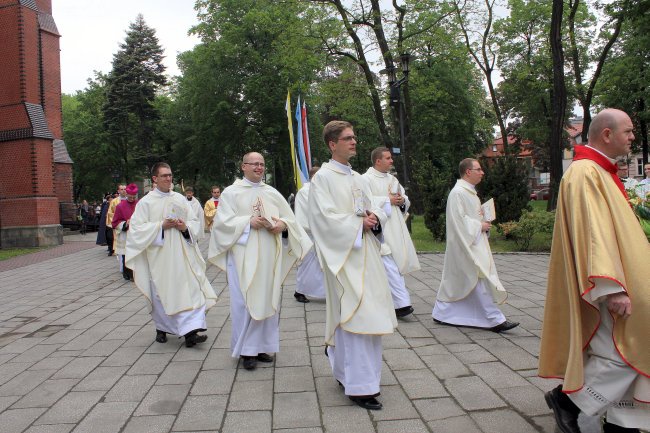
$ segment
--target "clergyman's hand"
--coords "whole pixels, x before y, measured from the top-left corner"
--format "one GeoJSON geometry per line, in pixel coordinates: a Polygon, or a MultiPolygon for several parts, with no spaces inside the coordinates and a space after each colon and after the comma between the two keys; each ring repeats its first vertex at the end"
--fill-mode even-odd
{"type": "Polygon", "coordinates": [[[618,293],[607,295],[607,307],[610,312],[617,314],[621,316],[627,316],[631,315],[632,309],[631,302],[628,295],[622,291],[618,293]]]}
{"type": "Polygon", "coordinates": [[[169,229],[176,226],[177,222],[177,220],[175,219],[164,219],[163,222],[162,227],[164,230],[169,229]]]}
{"type": "Polygon", "coordinates": [[[281,220],[275,217],[272,217],[275,223],[275,226],[267,228],[268,231],[273,234],[279,234],[286,230],[287,228],[286,224],[281,220]]]}
{"type": "Polygon", "coordinates": [[[367,211],[367,215],[363,218],[363,226],[364,230],[371,230],[378,224],[378,220],[375,214],[368,212],[367,211]]]}
{"type": "Polygon", "coordinates": [[[486,221],[485,222],[481,222],[482,227],[482,231],[485,232],[489,232],[491,228],[491,223],[486,221]]]}
{"type": "Polygon", "coordinates": [[[177,229],[182,232],[184,232],[186,229],[187,231],[187,226],[185,222],[181,219],[179,218],[176,223],[176,229],[177,229]]]}
{"type": "Polygon", "coordinates": [[[258,230],[271,227],[270,226],[270,225],[266,219],[260,216],[255,216],[251,217],[250,222],[251,228],[258,230]]]}
{"type": "Polygon", "coordinates": [[[397,193],[398,194],[390,194],[390,201],[391,205],[400,206],[402,206],[403,205],[405,200],[404,199],[401,194],[397,193]]]}

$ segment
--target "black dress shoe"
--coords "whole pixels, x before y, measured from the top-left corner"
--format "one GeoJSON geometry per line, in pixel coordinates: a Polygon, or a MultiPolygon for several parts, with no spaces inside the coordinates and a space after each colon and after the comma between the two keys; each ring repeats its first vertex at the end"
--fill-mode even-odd
{"type": "Polygon", "coordinates": [[[303,303],[308,303],[310,302],[308,298],[303,294],[296,292],[294,292],[294,297],[296,300],[297,301],[303,303]]]}
{"type": "Polygon", "coordinates": [[[250,356],[240,356],[243,360],[243,365],[244,369],[248,370],[252,370],[256,369],[257,361],[256,357],[250,356]]]}
{"type": "Polygon", "coordinates": [[[580,429],[578,425],[579,408],[565,395],[561,393],[562,386],[560,384],[559,386],[550,391],[545,394],[545,399],[548,407],[552,409],[554,414],[557,426],[562,433],[580,433],[580,429]]]}
{"type": "Polygon", "coordinates": [[[268,363],[273,362],[273,357],[266,353],[259,353],[257,356],[257,361],[268,363]]]}
{"type": "Polygon", "coordinates": [[[506,321],[489,329],[491,331],[497,333],[510,330],[518,326],[519,326],[519,322],[511,322],[507,320],[506,321]]]}
{"type": "Polygon", "coordinates": [[[131,279],[129,274],[127,273],[123,273],[123,276],[124,280],[130,281],[129,280],[131,279]]]}
{"type": "Polygon", "coordinates": [[[401,308],[395,309],[395,311],[396,317],[401,318],[413,313],[414,311],[413,307],[411,306],[407,306],[401,308]]]}
{"type": "Polygon", "coordinates": [[[186,347],[194,347],[196,344],[205,342],[207,340],[207,336],[205,335],[198,335],[196,331],[192,331],[192,332],[185,335],[185,343],[186,347]]]}
{"type": "Polygon", "coordinates": [[[167,341],[166,332],[160,331],[161,330],[156,330],[156,336],[155,341],[159,343],[166,343],[167,341]]]}
{"type": "Polygon", "coordinates": [[[636,428],[627,428],[610,423],[605,420],[603,426],[603,433],[640,433],[640,430],[636,428]]]}
{"type": "Polygon", "coordinates": [[[382,409],[383,405],[373,397],[363,396],[349,396],[349,399],[359,406],[366,409],[371,410],[378,410],[382,409]]]}
{"type": "Polygon", "coordinates": [[[453,324],[441,321],[435,318],[433,318],[433,321],[437,324],[449,326],[458,326],[453,324]]]}

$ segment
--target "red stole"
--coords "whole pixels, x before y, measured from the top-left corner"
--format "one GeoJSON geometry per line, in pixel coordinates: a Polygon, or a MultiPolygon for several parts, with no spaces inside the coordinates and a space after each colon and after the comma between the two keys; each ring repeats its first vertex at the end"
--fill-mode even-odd
{"type": "Polygon", "coordinates": [[[585,159],[592,160],[604,169],[609,172],[614,181],[626,199],[629,199],[623,184],[617,175],[618,167],[612,163],[603,155],[599,152],[585,145],[580,146],[575,146],[574,149],[575,152],[573,160],[575,161],[585,159]]]}

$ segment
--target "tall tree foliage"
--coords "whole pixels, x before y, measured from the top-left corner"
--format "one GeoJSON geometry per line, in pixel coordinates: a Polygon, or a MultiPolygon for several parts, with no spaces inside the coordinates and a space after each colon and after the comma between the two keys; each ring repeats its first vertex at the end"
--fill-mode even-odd
{"type": "MultiPolygon", "coordinates": [[[[178,138],[172,150],[177,159],[184,155],[184,161],[179,166],[181,176],[195,179],[199,184],[230,183],[239,172],[239,161],[245,152],[260,151],[266,157],[267,171],[276,187],[286,193],[291,190],[293,180],[285,104],[288,89],[292,90],[294,103],[298,92],[311,101],[310,86],[316,77],[319,54],[315,41],[305,37],[304,5],[294,1],[278,2],[267,0],[198,0],[196,5],[200,22],[192,31],[201,37],[202,43],[178,57],[183,75],[179,77],[176,98],[178,106],[175,116],[183,118],[188,126],[183,136],[178,138]]],[[[318,131],[319,127],[311,127],[313,140],[313,131],[318,131]]],[[[289,115],[294,116],[294,105],[289,115]]],[[[311,121],[316,120],[312,112],[311,121]]]]}
{"type": "Polygon", "coordinates": [[[72,95],[62,95],[62,107],[64,134],[67,148],[74,163],[73,168],[74,195],[75,200],[84,199],[93,200],[101,198],[104,193],[115,189],[112,178],[113,172],[117,170],[120,162],[109,144],[108,136],[103,126],[103,107],[106,101],[105,76],[97,73],[93,80],[89,80],[87,88],[72,95]]]}
{"type": "Polygon", "coordinates": [[[120,172],[123,178],[128,179],[135,173],[140,173],[153,164],[157,158],[153,153],[153,147],[155,123],[159,116],[154,105],[156,93],[167,82],[164,73],[165,68],[162,63],[163,51],[155,34],[155,30],[147,26],[141,13],[129,27],[125,40],[120,46],[120,50],[114,55],[112,69],[107,78],[107,99],[104,108],[104,121],[114,150],[121,160],[120,172]]]}
{"type": "Polygon", "coordinates": [[[635,125],[635,131],[636,139],[634,148],[642,151],[644,165],[648,160],[648,125],[650,121],[650,88],[648,84],[650,77],[650,2],[638,0],[630,3],[624,11],[626,17],[621,31],[620,42],[613,50],[611,57],[603,67],[602,76],[597,85],[594,93],[597,104],[603,107],[615,107],[626,111],[631,117],[635,125]]]}

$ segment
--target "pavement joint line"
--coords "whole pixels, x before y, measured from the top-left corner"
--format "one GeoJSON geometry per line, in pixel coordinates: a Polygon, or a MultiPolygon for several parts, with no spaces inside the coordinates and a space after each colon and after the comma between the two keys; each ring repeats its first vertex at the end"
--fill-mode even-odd
{"type": "MultiPolygon", "coordinates": [[[[287,407],[286,399],[305,394],[318,409],[312,420],[321,424],[314,431],[330,430],[346,420],[333,419],[325,413],[358,413],[365,426],[375,432],[384,431],[389,425],[400,426],[417,425],[425,431],[434,432],[438,426],[467,425],[486,431],[511,418],[527,426],[522,433],[543,432],[551,412],[545,407],[515,406],[516,397],[530,393],[537,395],[556,386],[554,381],[540,381],[536,376],[536,352],[541,326],[540,316],[544,303],[548,254],[494,254],[502,279],[511,296],[504,308],[508,315],[523,320],[517,333],[494,335],[468,328],[444,328],[434,324],[430,314],[438,287],[444,254],[420,254],[422,269],[406,277],[416,312],[406,320],[400,320],[396,333],[384,340],[385,390],[380,400],[386,406],[380,413],[368,412],[349,403],[338,387],[328,386],[334,379],[322,359],[324,311],[320,303],[298,304],[293,298],[295,271],[285,281],[279,320],[289,320],[290,330],[281,332],[280,352],[271,366],[260,366],[254,380],[230,356],[229,295],[224,273],[210,265],[206,272],[219,296],[219,302],[208,314],[208,335],[213,334],[204,356],[192,356],[180,341],[170,353],[153,342],[154,330],[146,305],[130,282],[122,280],[113,257],[106,257],[105,249],[72,235],[65,238],[66,243],[86,244],[61,249],[66,255],[52,256],[32,254],[28,263],[8,269],[0,267],[3,282],[0,293],[5,302],[0,305],[0,388],[14,377],[3,378],[3,367],[11,364],[17,375],[40,363],[34,373],[55,366],[53,376],[75,360],[101,358],[100,362],[92,361],[71,380],[88,387],[102,387],[101,398],[86,411],[75,424],[88,427],[111,408],[120,412],[121,429],[160,417],[169,428],[187,428],[176,424],[181,417],[187,421],[186,407],[199,412],[190,416],[214,416],[203,412],[213,404],[224,405],[222,418],[213,425],[220,432],[229,427],[228,413],[246,413],[239,403],[229,409],[237,399],[236,392],[265,383],[264,393],[258,402],[255,391],[247,405],[254,411],[262,411],[253,422],[271,422],[270,430],[297,428],[276,423],[276,415],[285,421],[301,415],[287,407]],[[184,366],[196,371],[174,415],[152,415],[139,407],[156,386],[165,386],[173,371],[184,366]],[[158,357],[162,360],[161,369],[140,383],[152,383],[141,398],[138,393],[129,416],[123,387],[107,402],[108,394],[125,378],[151,374],[131,368],[158,357]],[[488,388],[501,403],[467,411],[449,385],[465,381],[488,388]],[[490,368],[516,375],[522,379],[509,387],[492,386],[473,370],[484,364],[480,374],[490,374],[490,368]],[[303,374],[311,369],[313,388],[299,384],[283,387],[277,381],[294,372],[303,374]],[[287,348],[300,347],[304,339],[307,365],[293,366],[287,348]],[[216,381],[197,389],[198,395],[191,390],[212,373],[231,381],[226,387],[216,381]],[[37,284],[35,293],[24,297],[23,286],[37,284]],[[107,372],[112,375],[102,383],[97,372],[107,372]],[[509,415],[504,419],[491,420],[492,413],[509,415]],[[489,420],[492,426],[479,426],[478,420],[489,420]],[[27,332],[8,335],[21,328],[27,332]],[[163,384],[155,385],[164,374],[163,384]]],[[[26,393],[14,382],[10,388],[23,394],[17,397],[0,397],[0,417],[9,416],[26,393]]],[[[29,426],[47,417],[48,410],[72,393],[84,393],[74,386],[46,408],[29,426]]],[[[581,426],[584,433],[595,433],[595,424],[586,419],[581,426]]],[[[205,256],[208,242],[205,238],[199,245],[205,256]]],[[[36,404],[33,394],[24,404],[36,404]]]]}

